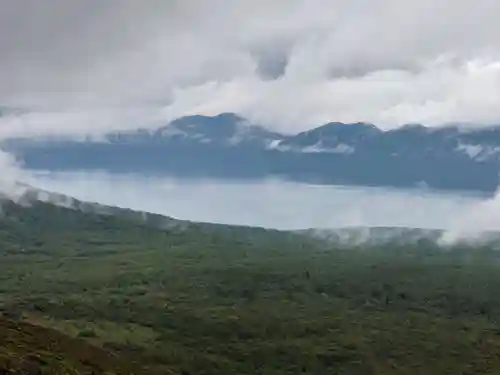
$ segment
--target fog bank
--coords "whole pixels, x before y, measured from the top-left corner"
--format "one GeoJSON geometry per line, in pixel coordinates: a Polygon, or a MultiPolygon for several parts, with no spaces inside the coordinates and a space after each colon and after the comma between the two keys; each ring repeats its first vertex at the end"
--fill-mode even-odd
{"type": "Polygon", "coordinates": [[[496,200],[485,200],[478,197],[452,194],[394,190],[379,188],[320,186],[270,180],[250,183],[208,180],[184,180],[168,178],[154,178],[137,175],[114,175],[92,172],[54,173],[37,172],[30,174],[29,183],[40,188],[73,196],[79,199],[157,213],[187,220],[257,226],[281,229],[332,228],[358,226],[381,226],[408,227],[451,230],[454,234],[500,229],[499,215],[495,209],[496,200]]]}

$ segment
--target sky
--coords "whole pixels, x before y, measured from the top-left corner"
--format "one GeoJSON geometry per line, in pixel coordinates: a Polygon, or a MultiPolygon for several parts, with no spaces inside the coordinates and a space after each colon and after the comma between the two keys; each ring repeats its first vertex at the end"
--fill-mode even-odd
{"type": "Polygon", "coordinates": [[[209,115],[232,111],[275,130],[292,133],[332,121],[371,122],[387,130],[410,122],[434,126],[450,122],[471,122],[480,125],[500,122],[500,1],[494,0],[219,0],[0,0],[0,106],[26,109],[29,113],[4,116],[0,121],[0,137],[61,133],[82,134],[146,126],[155,127],[186,114],[200,113],[209,115]]]}

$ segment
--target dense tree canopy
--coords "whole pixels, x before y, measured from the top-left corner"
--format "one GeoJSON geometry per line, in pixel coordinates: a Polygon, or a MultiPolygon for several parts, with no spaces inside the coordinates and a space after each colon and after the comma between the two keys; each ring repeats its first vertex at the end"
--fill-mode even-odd
{"type": "MultiPolygon", "coordinates": [[[[372,247],[337,249],[305,236],[258,229],[190,224],[161,226],[162,220],[142,221],[129,214],[100,215],[37,202],[27,207],[4,202],[0,224],[0,303],[7,318],[22,320],[25,324],[52,329],[110,351],[120,353],[126,358],[164,373],[193,374],[430,374],[500,374],[500,301],[497,297],[500,286],[499,253],[487,248],[458,248],[444,251],[433,245],[372,247]]],[[[0,361],[6,349],[0,346],[0,361]]]]}

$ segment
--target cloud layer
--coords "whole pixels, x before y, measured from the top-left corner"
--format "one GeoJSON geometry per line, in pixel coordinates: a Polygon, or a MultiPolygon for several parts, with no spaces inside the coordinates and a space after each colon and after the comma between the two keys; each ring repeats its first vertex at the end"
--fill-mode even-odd
{"type": "MultiPolygon", "coordinates": [[[[447,194],[424,194],[418,191],[404,191],[359,187],[317,186],[273,180],[267,180],[251,183],[246,182],[165,178],[150,178],[138,175],[114,175],[93,172],[47,173],[40,172],[31,175],[28,182],[46,190],[67,194],[86,201],[92,201],[144,211],[153,212],[188,220],[260,226],[283,229],[355,227],[388,226],[448,229],[455,225],[456,219],[483,204],[479,197],[447,194]]],[[[482,229],[479,224],[475,229],[482,229]]]]}
{"type": "Polygon", "coordinates": [[[272,2],[261,0],[171,0],[44,0],[0,0],[0,47],[2,54],[0,61],[0,103],[8,106],[32,108],[32,115],[1,121],[0,133],[19,132],[82,132],[156,124],[189,113],[213,114],[225,111],[234,111],[279,130],[292,132],[328,121],[369,121],[388,129],[411,121],[434,125],[450,122],[494,123],[500,120],[500,52],[500,3],[496,0],[410,0],[406,1],[384,0],[365,1],[357,0],[276,0],[272,2]]]}

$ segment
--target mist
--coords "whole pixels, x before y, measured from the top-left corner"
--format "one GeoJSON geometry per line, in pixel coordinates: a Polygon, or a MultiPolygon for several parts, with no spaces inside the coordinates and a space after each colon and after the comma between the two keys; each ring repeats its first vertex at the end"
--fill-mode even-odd
{"type": "Polygon", "coordinates": [[[62,173],[48,172],[30,173],[27,183],[46,190],[70,195],[77,199],[156,213],[186,220],[256,226],[286,230],[291,229],[355,227],[405,227],[448,230],[455,236],[462,234],[470,235],[486,230],[500,230],[500,223],[494,207],[499,204],[496,199],[488,200],[477,196],[427,192],[416,190],[398,190],[378,188],[326,186],[301,184],[272,179],[263,181],[249,182],[211,180],[194,180],[146,177],[138,175],[114,175],[102,172],[66,172],[62,173]]]}
{"type": "Polygon", "coordinates": [[[0,149],[0,198],[5,197],[11,200],[16,201],[26,192],[27,186],[19,183],[30,179],[31,173],[23,169],[21,163],[14,158],[11,154],[5,152],[0,149]]]}

